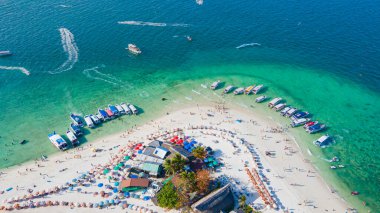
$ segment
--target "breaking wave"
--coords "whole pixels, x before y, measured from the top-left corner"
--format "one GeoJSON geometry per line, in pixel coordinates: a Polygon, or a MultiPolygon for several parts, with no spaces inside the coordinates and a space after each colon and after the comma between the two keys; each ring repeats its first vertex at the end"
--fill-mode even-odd
{"type": "Polygon", "coordinates": [[[30,75],[30,70],[29,72],[26,68],[22,67],[18,67],[6,66],[0,66],[0,69],[7,70],[13,70],[20,71],[26,75],[30,75]]]}
{"type": "Polygon", "coordinates": [[[68,58],[67,59],[60,67],[53,71],[49,71],[49,73],[54,74],[56,74],[64,72],[72,69],[75,64],[78,60],[79,53],[78,55],[79,50],[75,42],[74,36],[68,29],[64,28],[60,28],[61,41],[64,52],[66,53],[68,58]]]}
{"type": "Polygon", "coordinates": [[[129,25],[147,26],[164,27],[168,26],[171,27],[186,27],[190,26],[188,24],[178,23],[156,23],[152,22],[134,21],[119,21],[118,24],[129,25]]]}
{"type": "Polygon", "coordinates": [[[246,43],[248,44],[243,44],[239,46],[235,47],[238,49],[246,47],[255,46],[261,46],[261,44],[257,43],[246,43]]]}

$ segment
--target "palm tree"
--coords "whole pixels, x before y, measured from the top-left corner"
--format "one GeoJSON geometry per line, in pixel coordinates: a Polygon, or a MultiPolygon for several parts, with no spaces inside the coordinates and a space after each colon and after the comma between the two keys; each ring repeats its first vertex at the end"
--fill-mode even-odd
{"type": "Polygon", "coordinates": [[[182,187],[187,193],[195,191],[196,187],[196,174],[193,172],[181,172],[180,175],[181,181],[183,186],[182,187]]]}
{"type": "Polygon", "coordinates": [[[168,175],[171,175],[179,172],[182,171],[184,166],[186,162],[185,159],[182,158],[181,155],[177,154],[171,159],[166,159],[163,165],[165,170],[168,175]]]}
{"type": "Polygon", "coordinates": [[[246,205],[246,197],[247,196],[244,195],[240,196],[239,201],[239,207],[243,209],[244,209],[244,208],[246,205]]]}
{"type": "Polygon", "coordinates": [[[207,157],[207,153],[205,149],[204,148],[204,147],[199,146],[197,147],[194,149],[193,149],[192,153],[194,156],[195,157],[203,160],[204,159],[207,157]]]}
{"type": "Polygon", "coordinates": [[[164,165],[164,169],[166,172],[166,174],[171,175],[175,173],[173,161],[170,159],[166,159],[164,162],[163,167],[164,165]]]}

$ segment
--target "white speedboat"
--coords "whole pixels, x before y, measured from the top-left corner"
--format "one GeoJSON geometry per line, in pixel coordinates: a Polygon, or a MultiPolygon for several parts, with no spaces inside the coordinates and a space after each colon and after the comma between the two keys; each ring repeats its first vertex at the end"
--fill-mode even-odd
{"type": "Polygon", "coordinates": [[[9,56],[13,54],[11,52],[7,50],[8,51],[0,51],[0,57],[3,56],[9,56]]]}
{"type": "Polygon", "coordinates": [[[125,113],[124,109],[119,105],[117,103],[115,106],[117,110],[118,110],[120,114],[125,114],[125,113]]]}
{"type": "Polygon", "coordinates": [[[286,107],[280,111],[280,114],[284,116],[286,113],[287,112],[292,108],[290,107],[286,107]]]}
{"type": "Polygon", "coordinates": [[[135,106],[131,104],[128,104],[128,106],[131,110],[134,115],[137,115],[139,112],[135,106]]]}
{"type": "Polygon", "coordinates": [[[67,132],[66,130],[66,135],[68,139],[69,139],[73,146],[75,146],[79,144],[78,140],[74,133],[72,131],[68,130],[67,132]]]}
{"type": "Polygon", "coordinates": [[[268,98],[265,96],[261,96],[257,98],[256,97],[255,102],[260,103],[266,100],[268,98]]]}
{"type": "Polygon", "coordinates": [[[95,125],[101,123],[101,121],[98,117],[98,116],[91,114],[89,115],[91,119],[95,125]]]}
{"type": "Polygon", "coordinates": [[[224,94],[228,94],[230,92],[234,89],[234,86],[230,85],[226,87],[223,92],[224,94]]]}
{"type": "Polygon", "coordinates": [[[142,51],[134,44],[128,44],[128,48],[127,49],[132,53],[138,55],[142,53],[142,51]]]}
{"type": "Polygon", "coordinates": [[[131,109],[126,105],[128,104],[122,103],[119,105],[122,107],[126,114],[132,114],[132,113],[131,109]]]}
{"type": "Polygon", "coordinates": [[[264,88],[264,85],[260,84],[262,85],[256,85],[258,86],[254,87],[252,92],[256,95],[257,94],[264,88]]]}
{"type": "Polygon", "coordinates": [[[291,109],[287,111],[285,115],[286,117],[290,117],[296,113],[297,111],[298,113],[298,109],[296,108],[291,108],[291,109]]]}
{"type": "Polygon", "coordinates": [[[214,82],[213,82],[211,86],[210,87],[211,90],[216,90],[218,87],[221,81],[219,80],[214,82]]]}
{"type": "Polygon", "coordinates": [[[88,127],[92,128],[96,127],[95,126],[90,116],[88,115],[87,114],[84,118],[85,121],[88,127]]]}
{"type": "Polygon", "coordinates": [[[275,104],[274,109],[277,111],[279,111],[285,108],[286,106],[286,104],[285,103],[281,103],[276,105],[275,104]]]}
{"type": "Polygon", "coordinates": [[[58,134],[55,133],[57,132],[54,132],[50,134],[49,133],[48,137],[52,144],[58,148],[59,150],[63,151],[67,149],[68,147],[68,146],[65,140],[58,134]]]}
{"type": "Polygon", "coordinates": [[[280,102],[282,101],[282,98],[278,97],[273,99],[268,103],[268,107],[272,108],[280,102]]]}
{"type": "MultiPolygon", "coordinates": [[[[320,138],[313,142],[316,145],[320,147],[324,147],[328,145],[333,141],[331,137],[328,135],[324,135],[320,137],[320,138]]],[[[332,162],[338,161],[336,160],[339,158],[335,157],[335,160],[334,157],[332,162]]]]}
{"type": "Polygon", "coordinates": [[[297,127],[305,124],[311,120],[307,118],[301,118],[299,119],[293,120],[291,124],[292,127],[297,127]]]}
{"type": "Polygon", "coordinates": [[[240,87],[241,88],[237,88],[234,92],[234,95],[239,95],[244,93],[244,88],[240,87]]]}

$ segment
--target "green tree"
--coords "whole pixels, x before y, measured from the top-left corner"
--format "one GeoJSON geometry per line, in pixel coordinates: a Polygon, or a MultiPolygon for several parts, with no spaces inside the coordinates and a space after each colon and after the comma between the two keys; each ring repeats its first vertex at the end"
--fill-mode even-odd
{"type": "Polygon", "coordinates": [[[193,192],[197,190],[197,185],[196,174],[193,172],[183,172],[181,173],[180,174],[180,179],[181,181],[180,185],[182,190],[186,193],[188,193],[193,192]]]}
{"type": "Polygon", "coordinates": [[[198,170],[196,173],[196,179],[197,189],[199,193],[204,193],[208,191],[209,190],[209,186],[211,179],[210,172],[207,170],[198,170]]]}
{"type": "Polygon", "coordinates": [[[199,146],[197,147],[194,149],[193,149],[192,153],[194,156],[195,157],[203,160],[204,159],[207,157],[207,152],[204,148],[204,147],[199,146]]]}
{"type": "Polygon", "coordinates": [[[241,195],[243,196],[239,197],[239,208],[243,210],[244,213],[252,213],[253,211],[252,207],[250,207],[250,206],[246,204],[246,197],[245,195],[241,195]]]}
{"type": "Polygon", "coordinates": [[[175,174],[179,172],[183,171],[183,169],[186,163],[186,160],[182,158],[180,154],[176,154],[172,159],[166,159],[163,165],[166,172],[166,173],[170,175],[175,174]]]}
{"type": "Polygon", "coordinates": [[[180,206],[179,197],[172,182],[171,181],[166,184],[163,187],[157,194],[157,202],[160,207],[172,209],[175,208],[179,208],[180,206]]]}

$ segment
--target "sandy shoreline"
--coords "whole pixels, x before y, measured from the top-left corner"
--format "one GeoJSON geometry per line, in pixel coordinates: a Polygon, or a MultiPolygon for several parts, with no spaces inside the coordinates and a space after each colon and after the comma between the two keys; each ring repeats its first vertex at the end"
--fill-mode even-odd
{"type": "MultiPolygon", "coordinates": [[[[328,186],[310,163],[304,157],[294,139],[275,122],[255,112],[249,112],[238,108],[228,109],[223,113],[212,106],[203,106],[199,107],[192,107],[179,110],[147,123],[130,131],[126,131],[101,138],[78,149],[49,156],[48,161],[30,162],[7,169],[1,170],[0,181],[0,191],[10,187],[14,188],[0,195],[0,201],[27,194],[28,188],[34,191],[47,190],[55,186],[63,184],[77,177],[83,172],[88,171],[96,164],[103,164],[110,160],[110,156],[116,154],[119,148],[125,146],[129,141],[149,143],[146,136],[159,131],[170,130],[174,128],[183,128],[186,135],[192,136],[205,145],[210,146],[219,153],[219,157],[223,160],[225,166],[212,175],[216,177],[226,176],[232,184],[236,195],[243,193],[248,194],[248,200],[251,204],[258,205],[263,204],[249,180],[248,176],[244,169],[246,163],[250,169],[256,166],[249,149],[254,149],[260,156],[264,174],[270,181],[270,186],[283,210],[287,210],[295,212],[315,212],[330,211],[343,212],[350,206],[335,193],[332,193],[328,186]],[[201,126],[201,125],[217,127],[233,131],[236,137],[231,137],[216,130],[189,129],[189,126],[201,126]],[[265,151],[275,152],[275,157],[266,156],[265,151]],[[91,150],[95,148],[105,150],[95,153],[91,150]],[[237,150],[231,145],[231,141],[238,146],[237,150]],[[243,144],[237,138],[245,138],[243,144]]],[[[82,192],[86,191],[91,192],[97,189],[96,184],[77,192],[73,191],[54,194],[35,200],[62,200],[76,202],[97,202],[102,199],[82,192]]],[[[149,201],[144,201],[132,198],[128,198],[126,202],[147,207],[156,212],[164,211],[149,201]]],[[[71,208],[64,206],[56,206],[22,210],[28,212],[45,212],[53,210],[57,212],[66,212],[71,208]]],[[[76,208],[72,211],[88,212],[96,209],[76,208]]],[[[120,208],[115,206],[107,208],[114,211],[124,211],[120,208]]],[[[271,213],[275,210],[266,210],[271,213]]]]}

